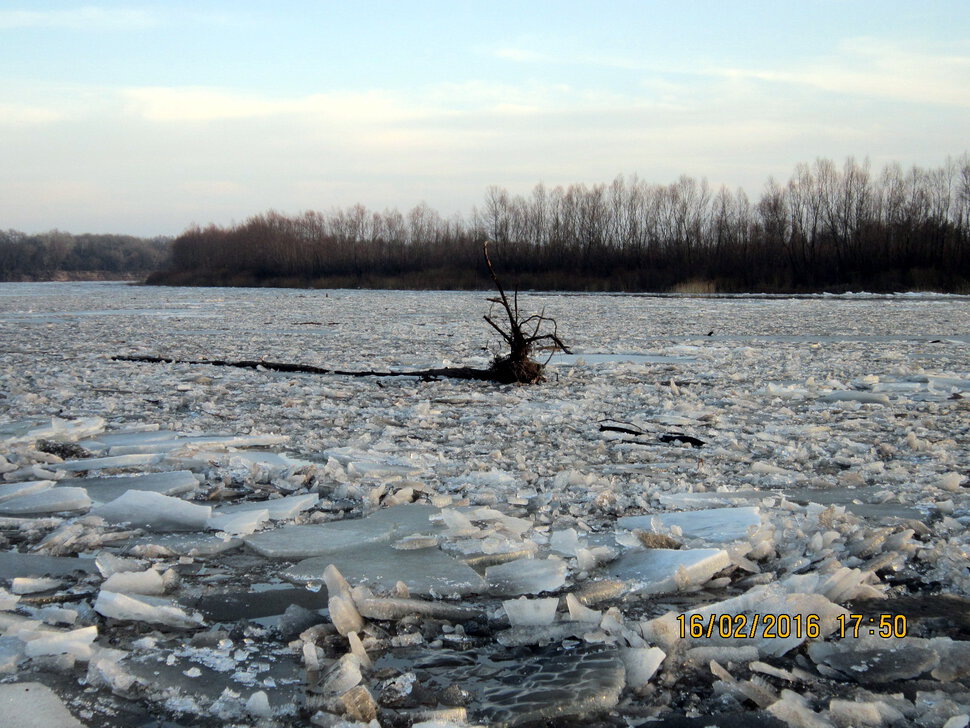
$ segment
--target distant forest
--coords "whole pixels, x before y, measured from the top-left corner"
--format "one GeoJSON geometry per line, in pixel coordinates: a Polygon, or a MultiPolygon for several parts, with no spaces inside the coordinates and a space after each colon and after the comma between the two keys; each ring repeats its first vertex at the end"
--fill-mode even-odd
{"type": "Polygon", "coordinates": [[[40,234],[30,235],[13,230],[0,231],[0,281],[84,280],[143,279],[168,263],[171,238],[146,239],[119,235],[74,235],[56,230],[40,234]]]}
{"type": "Polygon", "coordinates": [[[173,242],[169,268],[151,275],[149,283],[187,285],[259,285],[320,287],[487,288],[491,285],[482,259],[481,242],[489,238],[494,263],[509,284],[524,289],[711,292],[751,291],[784,292],[867,290],[876,291],[928,290],[970,292],[970,158],[966,154],[934,170],[891,164],[878,172],[850,157],[841,167],[826,158],[798,166],[785,184],[770,179],[754,202],[741,190],[711,189],[707,183],[684,175],[673,184],[659,185],[620,176],[611,183],[548,188],[539,183],[528,196],[514,195],[499,187],[489,187],[483,205],[469,217],[444,217],[423,203],[405,214],[395,210],[376,212],[361,206],[289,216],[270,211],[229,227],[190,227],[173,242]]]}

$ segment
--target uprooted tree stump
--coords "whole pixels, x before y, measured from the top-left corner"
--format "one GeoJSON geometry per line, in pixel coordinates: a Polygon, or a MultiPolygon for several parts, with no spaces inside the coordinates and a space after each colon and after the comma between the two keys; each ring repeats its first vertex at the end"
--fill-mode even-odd
{"type": "Polygon", "coordinates": [[[548,342],[551,349],[569,353],[569,348],[559,339],[556,321],[542,312],[523,318],[519,315],[517,290],[510,302],[494,270],[488,251],[488,241],[483,244],[484,257],[492,280],[499,293],[499,297],[487,300],[502,307],[508,319],[508,326],[499,325],[487,314],[483,319],[502,336],[509,348],[509,354],[495,357],[491,367],[495,381],[503,383],[534,383],[544,381],[544,364],[537,361],[532,354],[539,342],[548,342]],[[526,332],[532,328],[531,334],[526,332]]]}
{"type": "Polygon", "coordinates": [[[483,252],[490,276],[500,295],[487,301],[504,309],[509,324],[495,322],[490,311],[483,319],[501,335],[509,348],[509,353],[495,356],[490,367],[486,369],[470,367],[449,367],[410,371],[339,370],[300,364],[268,361],[264,359],[235,361],[218,359],[204,360],[193,360],[141,355],[115,355],[111,360],[145,363],[169,363],[218,366],[295,373],[325,374],[358,377],[382,377],[413,376],[428,380],[442,377],[495,382],[504,384],[521,383],[538,383],[544,381],[545,364],[534,359],[534,352],[542,341],[553,353],[558,350],[571,353],[558,336],[556,321],[542,312],[522,318],[519,313],[517,291],[510,301],[497,277],[489,255],[487,240],[483,245],[483,252]]]}

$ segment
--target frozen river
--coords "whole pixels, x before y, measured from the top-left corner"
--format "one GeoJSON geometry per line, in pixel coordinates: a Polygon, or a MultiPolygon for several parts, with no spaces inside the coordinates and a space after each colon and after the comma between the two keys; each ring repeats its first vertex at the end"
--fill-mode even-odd
{"type": "Polygon", "coordinates": [[[118,283],[0,284],[0,544],[0,676],[49,685],[77,718],[98,725],[198,724],[281,725],[376,719],[383,725],[511,724],[584,717],[604,725],[650,725],[653,718],[698,725],[944,725],[970,711],[970,490],[970,297],[934,295],[686,298],[630,295],[521,294],[519,308],[553,317],[574,355],[553,358],[547,384],[511,387],[464,381],[298,375],[184,364],[158,365],[111,361],[112,355],[289,362],[350,371],[486,365],[499,348],[484,320],[488,293],[134,287],[118,283]],[[799,635],[716,635],[716,620],[759,614],[799,622],[799,635]],[[855,615],[890,620],[889,636],[850,629],[855,615]],[[692,614],[702,633],[683,633],[692,614]]]}

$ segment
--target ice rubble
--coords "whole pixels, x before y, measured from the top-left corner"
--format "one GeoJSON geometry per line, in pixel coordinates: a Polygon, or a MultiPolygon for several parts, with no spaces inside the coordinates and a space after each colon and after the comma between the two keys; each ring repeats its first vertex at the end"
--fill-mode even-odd
{"type": "MultiPolygon", "coordinates": [[[[798,302],[795,320],[769,315],[777,302],[748,302],[722,325],[738,328],[708,341],[696,336],[722,304],[667,301],[681,330],[671,340],[646,339],[654,306],[618,296],[584,349],[608,343],[613,351],[656,351],[663,361],[609,357],[560,367],[555,385],[527,391],[451,383],[343,381],[170,366],[144,371],[91,356],[94,331],[61,339],[65,349],[89,364],[82,380],[58,358],[30,362],[52,385],[37,389],[9,353],[0,357],[0,479],[0,537],[0,672],[84,677],[98,698],[71,694],[97,717],[110,700],[149,704],[177,725],[180,715],[268,726],[298,719],[325,725],[351,720],[505,723],[612,712],[627,722],[723,713],[751,721],[777,716],[794,725],[957,725],[967,711],[967,553],[966,344],[947,336],[932,352],[910,336],[954,321],[917,302],[896,304],[890,319],[876,306],[846,338],[803,333],[827,319],[830,302],[798,302]],[[820,638],[682,636],[678,617],[757,614],[820,617],[820,638]],[[606,417],[692,433],[708,444],[699,450],[601,437],[593,422],[606,417]],[[861,611],[907,615],[912,635],[891,641],[839,637],[838,616],[861,611]],[[58,455],[40,450],[40,439],[76,444],[92,457],[58,455]],[[156,406],[119,393],[118,367],[156,406]],[[898,332],[873,348],[866,328],[898,332]],[[952,603],[928,601],[939,588],[954,593],[952,603]],[[754,347],[750,332],[774,326],[754,347]],[[39,509],[23,498],[56,498],[39,509]],[[55,411],[74,411],[73,419],[49,419],[55,411]]],[[[365,356],[368,369],[421,332],[375,317],[366,293],[348,292],[331,300],[335,317],[387,328],[352,351],[320,349],[321,362],[365,356]]],[[[298,361],[309,349],[302,340],[233,327],[234,337],[186,339],[242,358],[271,349],[298,361]]],[[[125,332],[133,346],[157,351],[161,340],[131,323],[125,332]]],[[[570,313],[584,317],[597,297],[569,299],[570,313]]],[[[261,316],[249,300],[233,299],[231,315],[261,316]]],[[[394,301],[418,309],[442,293],[394,301]]],[[[273,311],[299,310],[309,302],[295,297],[273,311]]],[[[824,325],[855,327],[860,319],[841,316],[824,325]]],[[[458,295],[449,311],[475,307],[458,295]]],[[[453,343],[475,349],[459,328],[453,343]]]]}

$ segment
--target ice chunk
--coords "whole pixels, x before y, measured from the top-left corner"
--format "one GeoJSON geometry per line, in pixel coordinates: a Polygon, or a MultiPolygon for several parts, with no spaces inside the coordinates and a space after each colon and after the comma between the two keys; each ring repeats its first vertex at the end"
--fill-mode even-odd
{"type": "Polygon", "coordinates": [[[362,519],[351,519],[310,526],[289,526],[252,535],[245,539],[247,545],[258,553],[269,558],[295,560],[338,553],[368,544],[383,543],[399,537],[417,533],[433,535],[435,531],[441,529],[430,522],[429,517],[439,511],[430,505],[408,504],[382,509],[362,519]]]}
{"type": "Polygon", "coordinates": [[[632,647],[621,649],[620,656],[626,668],[626,679],[627,685],[636,690],[645,686],[657,671],[660,665],[666,657],[666,653],[658,647],[632,647]]]}
{"type": "Polygon", "coordinates": [[[936,668],[940,662],[940,656],[932,649],[904,639],[889,648],[878,644],[867,648],[865,640],[844,640],[837,643],[813,643],[808,646],[808,651],[813,660],[830,668],[838,675],[864,685],[874,685],[915,678],[936,668]]]}
{"type": "MultiPolygon", "coordinates": [[[[236,435],[213,435],[181,436],[178,441],[188,447],[197,448],[210,448],[215,447],[224,449],[233,448],[244,448],[267,447],[288,443],[289,437],[284,435],[264,434],[236,435]]],[[[256,460],[263,454],[257,451],[253,454],[256,460]]],[[[234,456],[243,456],[245,452],[233,453],[234,456]]]]}
{"type": "Polygon", "coordinates": [[[452,537],[461,536],[473,536],[479,533],[479,529],[473,525],[468,517],[456,509],[443,509],[440,514],[442,520],[448,529],[447,534],[452,537]]]}
{"type": "Polygon", "coordinates": [[[323,575],[329,597],[328,604],[331,619],[340,634],[345,635],[351,632],[359,632],[364,625],[363,619],[356,608],[349,583],[333,564],[329,564],[324,570],[323,575]]]}
{"type": "Polygon", "coordinates": [[[107,433],[102,433],[89,439],[80,440],[79,445],[92,452],[102,452],[113,447],[127,448],[151,447],[159,443],[174,441],[177,436],[175,432],[168,430],[159,430],[156,424],[153,429],[135,430],[135,429],[115,431],[107,433]]]}
{"type": "Polygon", "coordinates": [[[701,539],[714,543],[723,543],[745,538],[749,528],[759,526],[761,522],[759,507],[751,507],[721,508],[679,512],[670,512],[651,515],[621,517],[617,522],[618,527],[632,530],[637,529],[656,532],[663,528],[679,527],[684,537],[701,539]]]}
{"type": "Polygon", "coordinates": [[[26,656],[31,657],[46,655],[70,654],[81,660],[87,660],[91,654],[91,646],[98,634],[97,626],[91,626],[69,631],[38,631],[23,635],[22,639],[26,638],[24,650],[26,656]]]}
{"type": "Polygon", "coordinates": [[[413,550],[438,547],[440,538],[435,535],[413,534],[394,541],[392,545],[395,550],[413,550]]]}
{"type": "Polygon", "coordinates": [[[325,568],[332,563],[353,583],[389,593],[393,591],[398,581],[404,582],[410,594],[450,596],[458,596],[483,590],[483,581],[477,572],[438,549],[396,550],[387,543],[369,543],[356,548],[345,548],[326,556],[315,557],[299,562],[284,573],[286,578],[301,582],[321,582],[325,568]]]}
{"type": "Polygon", "coordinates": [[[652,549],[644,551],[629,551],[607,567],[611,576],[628,582],[632,590],[641,594],[665,594],[703,584],[717,572],[731,564],[727,551],[720,549],[688,549],[684,550],[652,549]]]}
{"type": "Polygon", "coordinates": [[[106,617],[122,620],[139,621],[162,625],[178,629],[190,629],[202,626],[203,621],[200,615],[186,613],[181,607],[170,600],[141,595],[136,596],[117,593],[101,589],[94,605],[95,611],[106,617]]]}
{"type": "Polygon", "coordinates": [[[84,488],[72,487],[55,487],[24,495],[17,496],[0,503],[0,513],[11,515],[20,515],[42,513],[51,513],[86,510],[91,506],[92,502],[84,488]]]}
{"type": "MultiPolygon", "coordinates": [[[[10,636],[0,637],[0,675],[5,674],[12,674],[17,672],[19,663],[25,659],[23,643],[20,639],[10,636]]],[[[2,699],[0,699],[0,706],[3,706],[2,699]]]]}
{"type": "Polygon", "coordinates": [[[52,480],[36,480],[20,482],[4,485],[0,485],[0,504],[18,496],[27,495],[44,491],[52,487],[56,482],[52,480]]]}
{"type": "Polygon", "coordinates": [[[376,722],[378,706],[369,690],[364,685],[358,685],[339,696],[338,700],[348,718],[359,723],[367,723],[376,722]]]}
{"type": "Polygon", "coordinates": [[[356,598],[355,603],[362,616],[370,619],[387,620],[396,620],[409,615],[420,615],[443,620],[458,622],[476,619],[482,616],[482,612],[477,609],[444,603],[437,601],[428,601],[406,598],[356,598]]]}
{"type": "Polygon", "coordinates": [[[780,581],[779,585],[791,593],[813,593],[820,594],[832,602],[842,602],[853,599],[874,597],[880,599],[883,595],[882,590],[867,583],[878,580],[871,572],[847,567],[839,567],[826,572],[815,571],[804,574],[793,574],[780,581]]]}
{"type": "Polygon", "coordinates": [[[862,391],[832,391],[819,396],[817,401],[824,402],[839,402],[852,401],[869,404],[890,405],[890,401],[887,395],[879,393],[862,391]]]}
{"type": "Polygon", "coordinates": [[[255,717],[267,719],[273,717],[273,712],[269,702],[268,696],[265,691],[260,690],[253,693],[247,701],[246,706],[247,711],[255,717]]]}
{"type": "Polygon", "coordinates": [[[0,425],[0,442],[7,447],[22,443],[32,443],[41,439],[55,439],[73,441],[96,434],[102,431],[106,423],[105,419],[98,416],[70,420],[54,417],[47,423],[34,420],[27,420],[0,425]]]}
{"type": "Polygon", "coordinates": [[[383,523],[375,525],[367,519],[354,519],[314,525],[288,526],[245,537],[245,544],[266,558],[293,560],[334,554],[370,544],[389,541],[394,529],[383,523]]]}
{"type": "Polygon", "coordinates": [[[221,509],[215,511],[212,517],[208,519],[207,525],[208,529],[227,533],[236,536],[243,536],[251,534],[270,518],[268,510],[264,508],[244,510],[237,512],[226,512],[221,509]]]}
{"type": "Polygon", "coordinates": [[[362,618],[356,607],[352,598],[349,594],[338,594],[329,597],[328,604],[329,614],[334,626],[340,634],[345,635],[351,632],[359,631],[363,626],[362,618]]]}
{"type": "Polygon", "coordinates": [[[101,650],[93,656],[89,663],[87,674],[85,679],[88,686],[95,687],[105,686],[117,695],[129,697],[140,684],[138,678],[121,667],[118,663],[121,658],[110,655],[104,656],[105,650],[101,650]]]}
{"type": "Polygon", "coordinates": [[[793,728],[831,728],[831,724],[820,715],[810,708],[806,699],[797,693],[786,689],[781,692],[781,698],[767,707],[767,712],[771,714],[793,728]]]}
{"type": "Polygon", "coordinates": [[[66,461],[52,465],[51,468],[57,471],[77,472],[119,468],[129,468],[155,464],[161,460],[161,456],[156,454],[141,454],[137,453],[125,455],[96,458],[89,458],[78,460],[66,461]]]}
{"type": "Polygon", "coordinates": [[[6,611],[15,610],[20,600],[20,595],[12,594],[0,586],[0,611],[6,611]]]}
{"type": "Polygon", "coordinates": [[[173,496],[193,491],[198,487],[199,482],[191,471],[184,470],[126,476],[74,479],[61,481],[60,487],[67,485],[79,485],[85,488],[92,499],[99,503],[107,503],[123,495],[130,490],[152,492],[173,496]]]}
{"type": "Polygon", "coordinates": [[[0,685],[0,708],[4,717],[4,728],[85,728],[84,724],[72,716],[60,698],[45,684],[34,682],[23,682],[0,685]]]}
{"type": "Polygon", "coordinates": [[[36,616],[43,620],[46,624],[54,624],[73,625],[77,621],[78,615],[78,611],[71,609],[67,609],[54,606],[43,607],[37,611],[36,616]]]}
{"type": "Polygon", "coordinates": [[[98,570],[104,578],[108,578],[117,573],[142,571],[147,567],[147,562],[139,560],[120,557],[108,551],[102,551],[97,554],[94,560],[98,570]]]}
{"type": "Polygon", "coordinates": [[[164,593],[165,587],[161,574],[156,569],[148,569],[144,571],[133,571],[113,573],[102,585],[102,589],[112,592],[141,594],[146,595],[159,595],[164,593]]]}
{"type": "Polygon", "coordinates": [[[46,591],[59,588],[63,584],[62,580],[43,577],[17,577],[12,580],[11,587],[12,593],[20,595],[29,594],[46,591]]]}
{"type": "Polygon", "coordinates": [[[597,611],[584,606],[574,594],[571,593],[566,595],[566,604],[570,621],[587,622],[593,622],[598,623],[601,618],[601,614],[597,611]]]}
{"type": "Polygon", "coordinates": [[[576,530],[572,528],[556,531],[551,534],[549,543],[550,549],[558,553],[568,556],[575,556],[580,544],[576,530]]]}
{"type": "Polygon", "coordinates": [[[882,701],[841,700],[833,698],[829,704],[829,716],[837,726],[865,728],[877,728],[887,725],[902,725],[905,721],[905,716],[897,709],[882,701]]]}
{"type": "Polygon", "coordinates": [[[313,493],[308,494],[296,495],[261,501],[255,501],[227,506],[219,509],[219,514],[230,514],[262,510],[266,510],[270,520],[280,520],[291,519],[301,512],[312,508],[319,500],[319,496],[313,493]]]}
{"type": "Polygon", "coordinates": [[[123,495],[108,503],[96,507],[91,512],[111,523],[127,523],[134,527],[142,527],[157,531],[203,530],[212,514],[212,507],[193,504],[181,499],[152,492],[129,490],[123,495]]]}
{"type": "Polygon", "coordinates": [[[503,601],[503,605],[512,627],[540,625],[547,625],[554,622],[559,599],[555,597],[540,599],[527,599],[521,596],[519,599],[503,601]]]}
{"type": "Polygon", "coordinates": [[[135,555],[150,558],[160,555],[169,555],[173,554],[191,557],[203,557],[212,556],[239,548],[243,545],[242,539],[229,537],[223,534],[165,533],[152,535],[135,541],[131,548],[131,553],[135,555]]]}
{"type": "Polygon", "coordinates": [[[555,591],[564,585],[567,571],[565,562],[557,557],[550,557],[546,559],[520,559],[487,568],[485,574],[488,591],[492,594],[514,596],[524,594],[536,594],[546,591],[555,591]]]}

